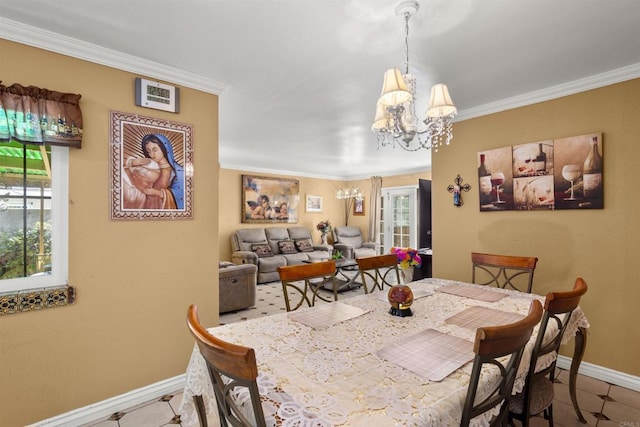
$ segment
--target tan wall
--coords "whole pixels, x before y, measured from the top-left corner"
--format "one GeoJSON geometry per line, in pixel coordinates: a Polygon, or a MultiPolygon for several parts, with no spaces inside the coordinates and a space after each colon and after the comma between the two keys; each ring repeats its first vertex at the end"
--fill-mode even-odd
{"type": "MultiPolygon", "coordinates": [[[[350,181],[342,181],[314,178],[294,177],[286,175],[266,174],[259,174],[245,171],[221,169],[220,174],[220,206],[225,207],[221,209],[219,217],[219,251],[221,260],[231,260],[230,237],[238,228],[259,228],[272,225],[264,224],[245,224],[241,222],[242,202],[242,174],[299,179],[300,185],[301,208],[299,214],[299,222],[292,225],[308,227],[311,231],[315,243],[320,243],[320,232],[314,228],[319,222],[328,219],[333,226],[345,225],[345,202],[335,198],[336,191],[340,188],[359,187],[365,197],[365,216],[353,216],[352,209],[349,218],[349,225],[360,227],[365,237],[368,232],[370,193],[371,189],[370,178],[350,181]],[[306,213],[304,207],[304,201],[307,194],[323,196],[323,213],[306,213]]],[[[418,178],[431,179],[430,172],[387,177],[383,177],[383,187],[388,187],[418,184],[418,178]]]]}
{"type": "Polygon", "coordinates": [[[2,426],[21,426],[119,395],[184,373],[193,345],[185,324],[186,308],[191,302],[200,305],[204,324],[216,324],[218,300],[216,287],[218,247],[209,243],[217,236],[218,215],[217,183],[218,145],[218,97],[181,87],[180,115],[136,107],[134,101],[134,75],[129,73],[9,42],[0,39],[3,84],[17,83],[82,94],[81,105],[84,121],[83,148],[70,150],[69,267],[69,284],[77,288],[77,302],[71,306],[3,316],[0,320],[0,410],[2,426]],[[194,128],[194,219],[175,221],[111,221],[109,205],[109,109],[192,124],[194,128]],[[203,240],[202,235],[211,236],[211,240],[203,240]]]}
{"type": "Polygon", "coordinates": [[[636,256],[640,253],[640,233],[637,226],[640,200],[636,195],[638,175],[635,163],[640,156],[640,132],[640,79],[454,124],[454,143],[433,156],[433,228],[438,231],[434,234],[434,276],[462,280],[471,279],[470,252],[474,251],[523,255],[540,257],[534,281],[534,292],[542,294],[552,290],[569,290],[577,276],[581,276],[588,282],[589,290],[581,304],[591,324],[585,361],[636,376],[640,375],[640,334],[636,325],[640,324],[640,288],[637,283],[640,271],[636,256]],[[479,212],[477,181],[477,151],[562,137],[586,134],[592,132],[603,132],[605,210],[479,212]],[[464,195],[466,204],[461,208],[453,207],[446,187],[458,173],[474,188],[464,195]]]}

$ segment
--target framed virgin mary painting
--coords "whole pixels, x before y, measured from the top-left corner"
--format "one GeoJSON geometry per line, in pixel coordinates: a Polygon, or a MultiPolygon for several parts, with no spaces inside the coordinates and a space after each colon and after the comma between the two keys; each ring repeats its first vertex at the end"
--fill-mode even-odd
{"type": "Polygon", "coordinates": [[[191,125],[121,112],[111,111],[110,120],[111,138],[110,142],[111,176],[111,218],[117,220],[140,219],[193,219],[192,178],[192,129],[191,125]]]}

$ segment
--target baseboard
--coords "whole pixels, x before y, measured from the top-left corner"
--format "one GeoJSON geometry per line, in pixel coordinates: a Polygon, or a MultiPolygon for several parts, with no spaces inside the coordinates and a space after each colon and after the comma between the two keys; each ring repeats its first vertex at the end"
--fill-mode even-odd
{"type": "MultiPolygon", "coordinates": [[[[112,414],[152,400],[184,388],[187,376],[183,374],[115,397],[44,420],[31,425],[30,427],[72,427],[87,423],[104,418],[112,414]]],[[[640,392],[640,377],[630,375],[592,364],[583,362],[579,370],[580,374],[640,392]]],[[[571,358],[559,355],[557,365],[561,369],[570,369],[571,358]]]]}
{"type": "MultiPolygon", "coordinates": [[[[579,371],[580,374],[606,382],[615,385],[627,388],[636,391],[640,391],[640,377],[627,374],[593,364],[583,362],[580,366],[579,371]]],[[[564,356],[558,356],[557,367],[564,369],[569,370],[572,358],[564,356]]]]}
{"type": "Polygon", "coordinates": [[[186,383],[186,373],[178,376],[147,386],[80,408],[65,413],[30,425],[29,427],[73,427],[108,417],[112,414],[155,399],[163,396],[183,389],[186,383]]]}

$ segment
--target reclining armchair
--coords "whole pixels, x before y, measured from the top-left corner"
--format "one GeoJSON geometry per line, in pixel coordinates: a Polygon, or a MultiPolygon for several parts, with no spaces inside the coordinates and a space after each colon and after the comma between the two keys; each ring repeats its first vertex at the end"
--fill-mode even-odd
{"type": "Polygon", "coordinates": [[[344,258],[359,258],[378,255],[377,250],[378,245],[374,242],[365,242],[359,227],[349,226],[338,226],[333,228],[334,249],[341,252],[344,258]]]}

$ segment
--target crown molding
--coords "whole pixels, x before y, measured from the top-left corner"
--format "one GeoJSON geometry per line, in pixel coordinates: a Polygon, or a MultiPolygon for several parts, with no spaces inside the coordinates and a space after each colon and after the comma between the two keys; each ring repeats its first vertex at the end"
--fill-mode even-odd
{"type": "Polygon", "coordinates": [[[0,17],[0,38],[39,48],[121,70],[169,82],[216,95],[221,95],[227,85],[194,73],[143,59],[76,39],[0,17]]]}
{"type": "Polygon", "coordinates": [[[522,94],[512,97],[460,111],[454,122],[470,119],[550,100],[626,81],[640,77],[640,63],[636,63],[631,65],[611,70],[598,74],[553,86],[543,89],[522,94]]]}
{"type": "MultiPolygon", "coordinates": [[[[230,170],[235,170],[247,173],[273,174],[296,177],[302,177],[333,180],[340,181],[351,181],[367,179],[371,178],[372,173],[360,174],[330,175],[316,174],[299,171],[263,168],[257,168],[245,165],[220,162],[219,165],[221,169],[230,170]]],[[[429,166],[385,171],[380,171],[374,175],[385,177],[430,172],[431,170],[431,165],[427,165],[429,166]]]]}

